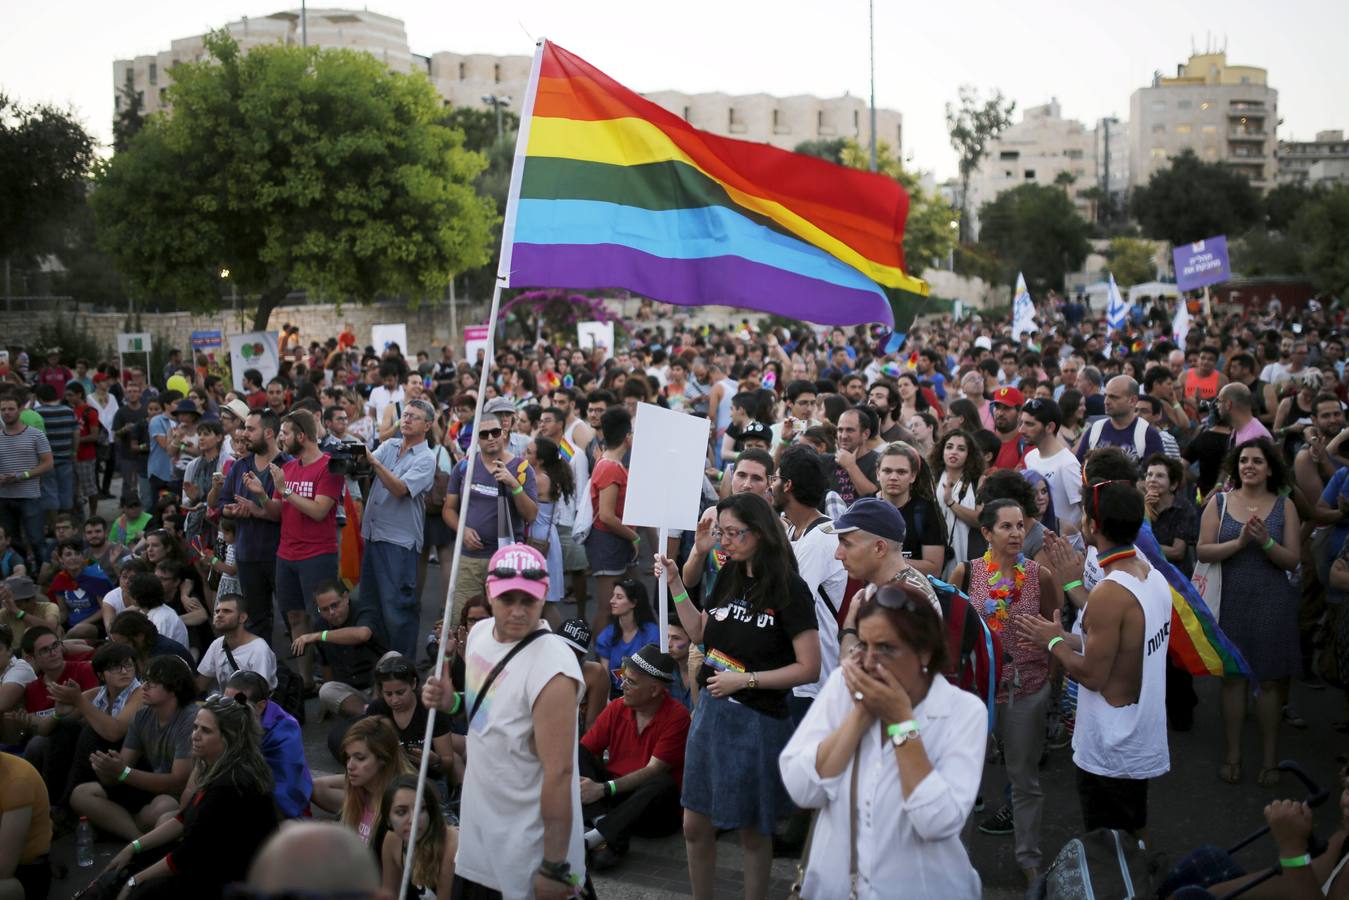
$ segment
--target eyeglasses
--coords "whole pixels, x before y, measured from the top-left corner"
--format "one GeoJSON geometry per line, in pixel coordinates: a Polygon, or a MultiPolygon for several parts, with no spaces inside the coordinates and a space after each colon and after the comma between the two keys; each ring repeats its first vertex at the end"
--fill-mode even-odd
{"type": "Polygon", "coordinates": [[[639,682],[627,674],[622,670],[612,670],[613,675],[618,679],[623,689],[631,688],[635,688],[639,686],[639,682]]]}
{"type": "Polygon", "coordinates": [[[500,565],[488,571],[489,576],[506,579],[520,577],[529,580],[544,580],[549,576],[546,569],[530,568],[517,569],[509,566],[500,565]]]}
{"type": "Polygon", "coordinates": [[[492,429],[479,429],[479,438],[494,439],[500,437],[504,430],[499,427],[492,429]]]}
{"type": "Polygon", "coordinates": [[[35,648],[34,655],[38,657],[46,657],[58,655],[63,652],[63,645],[60,641],[56,641],[42,648],[35,648]]]}
{"type": "Polygon", "coordinates": [[[859,641],[849,650],[851,657],[855,660],[862,660],[869,654],[886,661],[894,660],[904,655],[904,649],[893,645],[883,643],[869,644],[859,641]]]}
{"type": "Polygon", "coordinates": [[[105,672],[136,672],[136,665],[134,660],[124,660],[123,662],[110,665],[106,667],[105,672]]]}
{"type": "Polygon", "coordinates": [[[751,529],[745,528],[717,528],[713,529],[713,535],[714,539],[720,542],[728,539],[732,542],[738,542],[747,535],[751,533],[751,529]]]}

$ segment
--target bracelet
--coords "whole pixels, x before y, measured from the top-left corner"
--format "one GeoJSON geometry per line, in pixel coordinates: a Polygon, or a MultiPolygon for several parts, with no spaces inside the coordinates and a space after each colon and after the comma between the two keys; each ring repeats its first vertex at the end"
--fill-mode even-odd
{"type": "Polygon", "coordinates": [[[617,792],[616,787],[616,780],[611,780],[606,783],[606,796],[611,797],[615,796],[617,792]]]}
{"type": "Polygon", "coordinates": [[[687,589],[679,594],[671,598],[674,603],[678,604],[686,601],[690,598],[687,589]]]}
{"type": "Polygon", "coordinates": [[[31,479],[31,475],[30,470],[24,470],[23,475],[23,480],[27,480],[31,479]]]}
{"type": "Polygon", "coordinates": [[[328,638],[329,630],[322,630],[320,637],[320,642],[327,642],[328,638]]]}
{"type": "Polygon", "coordinates": [[[1261,549],[1266,552],[1277,543],[1273,537],[1269,537],[1266,542],[1262,545],[1261,549]]]}
{"type": "Polygon", "coordinates": [[[133,855],[141,853],[143,849],[140,839],[135,839],[131,844],[133,855]]]}
{"type": "Polygon", "coordinates": [[[1311,857],[1309,853],[1305,853],[1299,856],[1280,858],[1279,863],[1283,869],[1307,867],[1311,864],[1311,857]]]}
{"type": "Polygon", "coordinates": [[[1047,652],[1052,653],[1056,645],[1065,641],[1065,638],[1061,636],[1056,636],[1049,641],[1047,647],[1047,652]]]}
{"type": "Polygon", "coordinates": [[[447,712],[448,715],[454,715],[463,707],[463,694],[456,692],[454,695],[453,704],[447,712]]]}
{"type": "Polygon", "coordinates": [[[892,739],[899,736],[915,733],[919,731],[919,726],[915,720],[910,719],[902,722],[890,724],[886,729],[886,736],[892,739]]]}
{"type": "Polygon", "coordinates": [[[524,487],[518,484],[516,484],[511,491],[512,496],[517,496],[524,491],[524,487]]]}
{"type": "Polygon", "coordinates": [[[845,627],[839,630],[839,635],[840,641],[845,635],[859,636],[858,628],[852,627],[845,627]]]}
{"type": "Polygon", "coordinates": [[[131,766],[124,766],[124,768],[117,778],[118,783],[124,783],[132,772],[131,766]]]}
{"type": "Polygon", "coordinates": [[[1063,591],[1066,593],[1075,588],[1083,587],[1083,580],[1078,579],[1067,583],[1063,587],[1063,591]]]}
{"type": "Polygon", "coordinates": [[[16,613],[16,619],[21,620],[26,616],[26,612],[20,608],[16,613]]]}

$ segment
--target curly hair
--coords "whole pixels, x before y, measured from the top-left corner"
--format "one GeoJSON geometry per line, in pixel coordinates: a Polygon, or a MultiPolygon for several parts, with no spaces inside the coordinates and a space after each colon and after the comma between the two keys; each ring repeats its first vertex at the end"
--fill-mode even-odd
{"type": "Polygon", "coordinates": [[[959,481],[955,487],[955,496],[963,495],[965,486],[976,487],[984,473],[985,463],[983,454],[971,433],[961,427],[937,438],[928,460],[933,475],[938,481],[945,470],[944,454],[946,446],[950,440],[957,437],[964,440],[967,452],[966,460],[961,472],[959,481]]]}
{"type": "Polygon", "coordinates": [[[1248,440],[1233,448],[1229,453],[1224,463],[1224,471],[1232,480],[1235,487],[1242,487],[1238,463],[1242,452],[1247,449],[1259,449],[1265,458],[1269,471],[1265,486],[1271,493],[1278,495],[1290,489],[1292,485],[1287,464],[1282,454],[1268,438],[1260,437],[1248,440]]]}

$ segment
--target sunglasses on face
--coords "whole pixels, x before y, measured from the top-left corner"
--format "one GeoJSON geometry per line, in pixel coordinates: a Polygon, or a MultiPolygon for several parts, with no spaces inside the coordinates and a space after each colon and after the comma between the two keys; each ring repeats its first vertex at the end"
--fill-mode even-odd
{"type": "Polygon", "coordinates": [[[488,429],[480,429],[479,434],[479,438],[490,439],[494,439],[500,437],[504,431],[499,426],[498,428],[488,429]]]}
{"type": "Polygon", "coordinates": [[[488,571],[490,576],[505,579],[519,577],[534,581],[547,579],[548,575],[545,569],[531,568],[516,569],[508,566],[500,565],[488,571]]]}

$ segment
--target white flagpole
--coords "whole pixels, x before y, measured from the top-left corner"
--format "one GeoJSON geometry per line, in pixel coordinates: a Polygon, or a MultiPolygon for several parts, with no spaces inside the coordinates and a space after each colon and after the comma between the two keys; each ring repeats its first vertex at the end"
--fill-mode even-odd
{"type": "MultiPolygon", "coordinates": [[[[489,314],[488,330],[473,422],[475,431],[481,418],[494,357],[494,345],[502,290],[509,282],[515,220],[534,104],[546,40],[538,39],[532,64],[518,132],[503,227],[498,269],[489,314]]],[[[437,657],[431,676],[439,676],[444,668],[454,595],[459,573],[469,502],[474,491],[469,490],[480,444],[475,436],[471,439],[466,460],[465,488],[460,497],[459,526],[455,537],[448,591],[443,612],[437,657]]],[[[404,856],[402,876],[398,899],[406,900],[416,847],[418,823],[423,806],[424,789],[428,775],[436,711],[433,707],[428,712],[408,843],[404,856]]]]}
{"type": "MultiPolygon", "coordinates": [[[[661,653],[668,653],[668,647],[669,635],[668,631],[669,623],[668,613],[669,587],[666,577],[657,577],[658,589],[659,631],[659,645],[661,653]]],[[[658,532],[658,548],[656,552],[663,556],[667,553],[668,543],[668,527],[662,525],[658,532]]]]}

